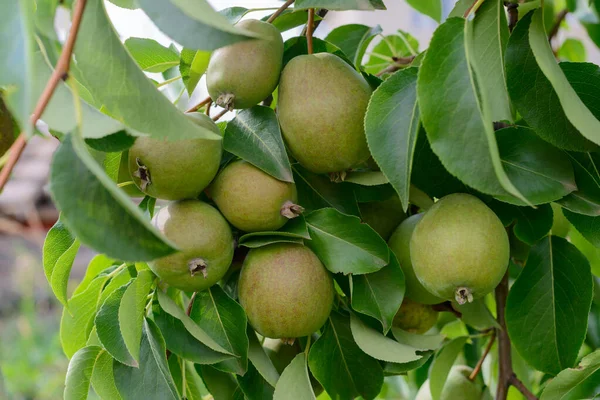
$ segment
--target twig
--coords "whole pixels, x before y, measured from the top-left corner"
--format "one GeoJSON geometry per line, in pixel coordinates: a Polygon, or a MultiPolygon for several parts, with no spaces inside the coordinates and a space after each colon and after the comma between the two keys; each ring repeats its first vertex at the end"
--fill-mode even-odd
{"type": "Polygon", "coordinates": [[[308,11],[307,31],[306,32],[307,44],[308,54],[313,54],[313,35],[314,13],[314,9],[310,8],[308,11]]]}
{"type": "MultiPolygon", "coordinates": [[[[29,122],[34,126],[40,118],[48,104],[59,82],[67,79],[70,65],[71,57],[86,4],[86,0],[78,0],[75,5],[72,24],[70,32],[57,64],[40,97],[37,103],[29,122]]],[[[26,145],[25,133],[21,133],[19,137],[11,147],[9,159],[0,172],[0,192],[1,192],[9,178],[13,169],[21,155],[26,145]]]]}
{"type": "Polygon", "coordinates": [[[186,313],[189,317],[190,316],[193,306],[195,299],[197,295],[197,292],[194,292],[191,297],[187,308],[186,313]]]}
{"type": "Polygon", "coordinates": [[[501,329],[497,331],[499,358],[499,373],[496,400],[506,400],[508,395],[508,390],[511,384],[516,388],[529,400],[537,400],[536,396],[532,394],[516,376],[512,367],[511,344],[506,327],[505,314],[506,302],[508,294],[508,271],[496,289],[497,318],[501,329]]]}
{"type": "Polygon", "coordinates": [[[212,100],[210,96],[204,99],[200,102],[186,111],[186,113],[189,113],[194,112],[211,102],[212,102],[212,100]]]}
{"type": "Polygon", "coordinates": [[[406,67],[412,63],[416,56],[410,56],[406,57],[394,57],[391,59],[395,62],[382,70],[375,74],[379,77],[387,73],[392,73],[406,67]]]}
{"type": "Polygon", "coordinates": [[[440,312],[450,312],[454,314],[457,318],[461,318],[463,314],[453,308],[451,302],[447,301],[439,304],[432,305],[432,309],[435,311],[440,312]]]}
{"type": "Polygon", "coordinates": [[[212,120],[216,122],[217,121],[225,114],[229,111],[228,109],[224,109],[212,118],[212,120]]]}
{"type": "Polygon", "coordinates": [[[295,0],[287,0],[276,12],[269,17],[267,21],[268,23],[272,23],[275,19],[289,7],[295,0]]]}
{"type": "Polygon", "coordinates": [[[551,41],[557,34],[560,28],[561,23],[563,22],[565,18],[568,13],[568,9],[563,9],[557,16],[555,23],[551,29],[548,35],[548,40],[551,41]]]}
{"type": "Polygon", "coordinates": [[[508,15],[508,26],[509,32],[513,33],[512,32],[518,21],[518,9],[519,5],[520,4],[507,1],[505,1],[504,4],[506,8],[508,15]]]}
{"type": "MultiPolygon", "coordinates": [[[[329,10],[325,9],[321,9],[315,14],[318,15],[321,19],[314,21],[313,26],[313,35],[316,30],[325,17],[328,13],[329,10]]],[[[307,27],[307,25],[305,25],[300,35],[301,36],[302,36],[306,35],[307,27]]]]}
{"type": "Polygon", "coordinates": [[[209,117],[210,117],[210,113],[212,104],[212,101],[211,101],[207,104],[205,114],[209,117]]]}
{"type": "Polygon", "coordinates": [[[509,382],[525,396],[527,400],[538,400],[536,396],[524,385],[522,381],[517,378],[516,374],[513,373],[509,378],[509,382]]]}
{"type": "Polygon", "coordinates": [[[482,367],[483,363],[484,362],[492,347],[495,341],[496,335],[495,331],[493,331],[488,343],[482,355],[473,371],[469,377],[469,380],[474,381],[476,378],[482,367]]]}

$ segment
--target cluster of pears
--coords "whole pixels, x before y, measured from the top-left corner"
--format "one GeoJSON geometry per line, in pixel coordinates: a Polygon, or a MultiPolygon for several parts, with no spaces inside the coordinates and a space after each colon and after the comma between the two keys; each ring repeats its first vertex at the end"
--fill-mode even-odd
{"type": "MultiPolygon", "coordinates": [[[[173,201],[154,215],[153,224],[179,249],[177,253],[151,262],[150,267],[167,284],[185,291],[202,291],[219,282],[231,266],[236,245],[231,227],[242,233],[276,230],[303,211],[294,183],[279,181],[247,161],[237,159],[222,166],[222,141],[201,138],[171,141],[141,137],[129,149],[127,165],[129,174],[140,191],[155,198],[173,201]]],[[[254,106],[278,89],[277,113],[284,140],[293,158],[311,172],[340,178],[347,171],[365,164],[370,156],[364,133],[363,120],[372,89],[362,76],[337,56],[325,53],[296,56],[283,67],[283,42],[279,31],[269,23],[247,19],[238,24],[246,30],[254,32],[261,38],[235,44],[216,50],[211,57],[207,72],[207,86],[213,102],[226,109],[242,109],[254,106]]],[[[489,293],[500,281],[508,265],[508,239],[502,224],[491,210],[475,197],[456,193],[441,199],[425,213],[406,217],[396,196],[382,202],[361,204],[362,219],[386,239],[397,256],[406,276],[406,299],[395,319],[396,325],[418,333],[426,332],[435,322],[437,315],[430,306],[450,299],[462,304],[489,293]]],[[[325,323],[333,305],[334,287],[331,275],[310,248],[298,244],[276,243],[250,250],[244,260],[238,284],[238,298],[255,330],[265,337],[290,339],[310,335],[325,323]]],[[[205,114],[193,113],[187,116],[204,129],[220,134],[219,128],[205,114]]]]}

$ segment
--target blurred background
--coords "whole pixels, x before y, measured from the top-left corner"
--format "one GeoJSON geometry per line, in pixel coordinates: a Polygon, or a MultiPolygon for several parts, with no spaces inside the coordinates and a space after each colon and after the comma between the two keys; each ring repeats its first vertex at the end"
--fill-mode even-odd
{"type": "MultiPolygon", "coordinates": [[[[62,399],[63,384],[68,361],[62,352],[58,337],[59,323],[62,308],[54,298],[46,282],[42,267],[42,244],[47,231],[56,221],[58,214],[48,195],[47,184],[50,161],[58,141],[47,137],[34,137],[28,145],[4,191],[0,195],[0,399],[62,399]]],[[[413,35],[419,42],[421,50],[426,48],[437,23],[431,19],[414,11],[402,0],[386,0],[388,11],[362,12],[330,12],[316,31],[316,36],[323,38],[334,28],[343,24],[356,23],[372,26],[380,24],[386,36],[400,29],[413,35]]],[[[112,21],[123,41],[130,37],[150,37],[167,46],[173,42],[158,30],[142,11],[121,9],[107,2],[107,8],[112,21]]],[[[600,51],[589,39],[575,16],[567,15],[568,28],[561,30],[556,45],[568,39],[577,39],[582,41],[588,61],[600,64],[600,51]]],[[[249,8],[268,8],[262,11],[249,16],[257,19],[272,12],[282,2],[267,0],[208,0],[217,10],[235,5],[249,8]]],[[[83,246],[75,261],[71,276],[73,287],[81,279],[93,252],[83,246]]],[[[202,80],[190,100],[186,93],[177,105],[183,108],[208,95],[202,80]]],[[[55,25],[60,37],[65,38],[69,24],[69,14],[63,9],[57,16],[55,25]]],[[[176,96],[179,90],[170,85],[162,89],[168,97],[176,96]]],[[[444,15],[449,14],[455,0],[444,0],[444,15]]],[[[298,35],[301,27],[285,33],[284,39],[298,35]]],[[[556,0],[555,5],[560,10],[560,1],[556,0]]]]}

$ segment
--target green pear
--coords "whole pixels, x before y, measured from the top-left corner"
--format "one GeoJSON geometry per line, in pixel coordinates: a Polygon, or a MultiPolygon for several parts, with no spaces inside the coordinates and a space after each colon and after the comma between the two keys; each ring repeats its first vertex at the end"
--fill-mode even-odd
{"type": "MultiPolygon", "coordinates": [[[[198,139],[189,139],[173,141],[162,140],[146,137],[138,137],[129,151],[128,161],[130,174],[134,182],[143,193],[156,198],[167,200],[176,200],[196,198],[209,184],[213,179],[218,171],[222,154],[222,141],[218,140],[198,139]]],[[[198,124],[220,135],[220,130],[210,118],[202,113],[188,114],[188,117],[198,124]]]]}
{"type": "Polygon", "coordinates": [[[333,304],[334,290],[332,277],[317,257],[309,248],[297,244],[277,243],[250,250],[244,262],[238,285],[238,295],[240,303],[246,312],[251,326],[264,337],[291,339],[308,335],[318,330],[326,322],[333,304]]]}
{"type": "Polygon", "coordinates": [[[228,165],[222,170],[209,188],[210,195],[227,220],[235,227],[246,232],[267,231],[276,230],[282,227],[289,219],[297,216],[302,212],[302,208],[297,205],[297,191],[294,183],[279,181],[246,161],[240,160],[228,165]]]}
{"type": "Polygon", "coordinates": [[[171,203],[167,206],[160,209],[153,219],[153,224],[181,251],[149,263],[150,269],[166,283],[176,288],[187,291],[201,291],[213,285],[221,279],[228,270],[233,258],[234,248],[234,242],[231,230],[227,222],[215,208],[203,202],[196,200],[185,200],[171,203]]]}
{"type": "Polygon", "coordinates": [[[427,291],[441,298],[448,300],[455,299],[460,305],[484,296],[489,293],[498,285],[508,268],[509,256],[509,241],[507,233],[502,223],[493,211],[477,198],[468,194],[451,194],[441,199],[428,210],[415,228],[410,241],[410,255],[415,275],[427,291]]]}
{"type": "Polygon", "coordinates": [[[372,90],[363,77],[339,57],[328,53],[311,54],[294,57],[285,67],[281,76],[277,111],[284,138],[293,156],[303,166],[314,173],[338,173],[351,169],[364,162],[370,157],[364,130],[364,118],[372,90]]]}
{"type": "Polygon", "coordinates": [[[388,244],[390,248],[396,256],[404,273],[406,290],[405,294],[406,298],[410,299],[416,302],[424,304],[437,304],[441,303],[445,300],[432,294],[424,288],[417,278],[415,274],[411,260],[410,251],[410,240],[417,224],[422,218],[424,214],[415,214],[405,220],[398,226],[389,239],[388,244]]]}
{"type": "Polygon", "coordinates": [[[555,203],[551,203],[553,214],[553,224],[551,230],[552,235],[559,236],[564,238],[568,235],[570,228],[570,223],[563,214],[561,206],[555,203]]]}
{"type": "Polygon", "coordinates": [[[402,205],[398,196],[394,195],[387,200],[364,203],[359,203],[359,207],[362,219],[362,221],[366,223],[378,233],[384,240],[388,240],[394,230],[402,221],[406,219],[406,214],[404,213],[402,205]]]}
{"type": "Polygon", "coordinates": [[[282,68],[284,46],[281,34],[272,24],[252,19],[240,21],[236,26],[245,30],[259,35],[261,39],[248,40],[240,42],[215,50],[211,57],[206,74],[207,87],[212,100],[219,106],[229,109],[243,109],[252,107],[269,96],[277,86],[282,68]]]}
{"type": "MultiPolygon", "coordinates": [[[[473,370],[467,366],[453,366],[449,373],[441,394],[438,400],[480,400],[483,396],[483,386],[479,378],[472,381],[468,379],[473,370]]],[[[432,400],[432,396],[430,390],[429,380],[427,379],[421,387],[415,399],[416,400],[432,400]]]]}
{"type": "Polygon", "coordinates": [[[431,306],[415,302],[407,298],[405,298],[400,308],[393,319],[393,326],[400,328],[408,332],[419,334],[423,334],[431,329],[437,323],[438,312],[434,310],[431,306]]]}

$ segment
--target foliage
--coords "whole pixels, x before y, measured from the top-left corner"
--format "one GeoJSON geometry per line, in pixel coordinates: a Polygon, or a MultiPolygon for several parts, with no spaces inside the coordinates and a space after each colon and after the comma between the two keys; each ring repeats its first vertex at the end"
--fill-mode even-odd
{"type": "MultiPolygon", "coordinates": [[[[65,399],[86,399],[91,388],[100,398],[202,399],[210,393],[215,399],[315,399],[322,390],[333,399],[413,397],[426,380],[432,399],[443,398],[449,372],[456,362],[474,367],[482,356],[502,362],[513,347],[513,369],[524,386],[544,400],[598,395],[600,304],[597,281],[600,257],[600,67],[585,62],[586,50],[574,37],[557,44],[550,24],[559,17],[558,1],[539,1],[517,2],[460,0],[447,18],[442,13],[441,0],[406,0],[409,5],[439,23],[428,48],[420,52],[416,38],[402,31],[383,37],[381,26],[345,25],[334,29],[324,40],[294,35],[284,43],[283,65],[308,53],[330,53],[372,92],[364,117],[364,144],[372,157],[350,170],[318,175],[299,164],[283,139],[279,122],[277,90],[260,105],[235,112],[229,122],[220,123],[222,137],[187,118],[160,88],[181,79],[180,91],[192,94],[206,72],[212,51],[227,46],[243,46],[264,39],[260,33],[240,29],[234,23],[258,10],[237,7],[216,11],[204,0],[110,0],[119,7],[142,10],[162,32],[184,48],[167,47],[147,38],[129,38],[123,43],[114,30],[102,0],[87,0],[71,61],[71,70],[60,83],[41,118],[62,141],[52,161],[49,188],[62,217],[49,232],[44,247],[44,272],[55,296],[63,306],[59,339],[70,362],[65,381],[65,399]],[[151,223],[156,199],[147,197],[136,206],[126,191],[130,176],[121,177],[120,167],[136,137],[175,141],[193,139],[223,143],[221,170],[236,157],[249,162],[282,184],[294,184],[297,191],[296,213],[304,212],[277,231],[236,233],[234,262],[219,284],[193,295],[170,287],[152,272],[152,261],[176,253],[182,245],[169,240],[158,222],[151,223]],[[437,326],[424,335],[404,331],[393,324],[406,292],[404,269],[360,204],[397,200],[397,214],[425,212],[434,199],[465,191],[487,203],[507,229],[511,250],[510,272],[496,292],[461,307],[448,301],[433,308],[441,312],[437,326]],[[308,246],[335,280],[336,296],[328,322],[310,337],[296,338],[294,353],[280,371],[265,338],[257,336],[237,296],[238,269],[249,249],[275,244],[308,246]],[[81,243],[103,253],[92,260],[83,280],[73,292],[68,286],[71,268],[81,243]],[[565,238],[552,235],[562,209],[569,232],[565,238]],[[150,80],[147,73],[163,73],[163,82],[150,80]],[[484,350],[497,334],[499,343],[484,350]]],[[[52,26],[57,7],[74,7],[81,1],[30,0],[0,0],[0,95],[9,112],[26,136],[34,133],[28,120],[62,47],[52,26]]],[[[386,10],[382,0],[296,0],[295,5],[269,19],[281,33],[311,23],[309,9],[320,9],[315,22],[330,12],[349,10],[386,10]]],[[[600,3],[567,1],[568,10],[581,18],[592,40],[600,46],[600,3]]],[[[335,105],[306,93],[298,101],[318,105],[323,115],[303,116],[301,123],[310,124],[312,118],[327,119],[335,131],[335,105]]],[[[511,372],[486,369],[482,379],[490,394],[516,382],[511,372]]],[[[215,113],[208,99],[189,111],[215,113]]],[[[12,348],[1,347],[12,359],[23,338],[12,348]]],[[[4,356],[1,367],[6,375],[14,372],[4,356]]],[[[199,198],[210,203],[210,186],[199,198]]]]}

